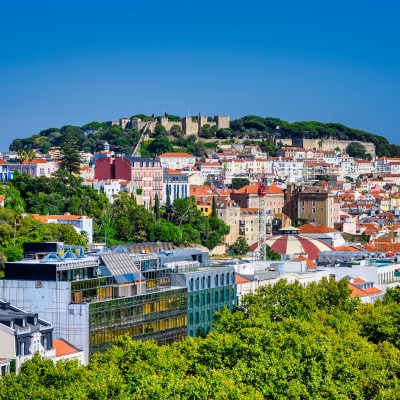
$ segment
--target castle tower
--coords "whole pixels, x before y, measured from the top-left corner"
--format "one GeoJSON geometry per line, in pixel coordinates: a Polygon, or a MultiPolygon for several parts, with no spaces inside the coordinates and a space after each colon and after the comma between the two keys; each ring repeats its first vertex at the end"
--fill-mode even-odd
{"type": "Polygon", "coordinates": [[[218,115],[214,117],[216,121],[218,130],[223,129],[229,129],[230,127],[230,116],[228,115],[218,115]]]}

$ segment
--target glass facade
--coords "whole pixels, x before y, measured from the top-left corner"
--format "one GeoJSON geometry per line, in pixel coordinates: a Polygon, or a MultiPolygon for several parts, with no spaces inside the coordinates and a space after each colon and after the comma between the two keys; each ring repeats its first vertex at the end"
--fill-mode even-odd
{"type": "Polygon", "coordinates": [[[122,335],[129,335],[135,340],[143,340],[152,339],[159,343],[165,344],[180,340],[186,336],[187,332],[187,288],[178,288],[125,298],[109,300],[90,304],[89,309],[89,331],[90,353],[107,349],[112,345],[112,341],[122,335]]]}
{"type": "Polygon", "coordinates": [[[220,311],[223,307],[227,307],[231,312],[237,304],[236,280],[234,267],[218,267],[214,268],[199,268],[194,271],[172,274],[174,284],[180,284],[184,283],[188,289],[188,336],[196,336],[203,335],[210,331],[211,327],[211,323],[215,312],[220,311]]]}

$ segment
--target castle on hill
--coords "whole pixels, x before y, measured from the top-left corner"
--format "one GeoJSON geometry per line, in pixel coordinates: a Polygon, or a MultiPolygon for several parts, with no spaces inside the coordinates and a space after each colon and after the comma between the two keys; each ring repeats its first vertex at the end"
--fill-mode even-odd
{"type": "Polygon", "coordinates": [[[213,117],[205,116],[190,116],[182,118],[178,121],[169,119],[165,114],[163,117],[149,121],[143,121],[137,116],[129,118],[120,118],[119,121],[108,121],[106,125],[111,126],[117,125],[123,129],[136,129],[140,131],[147,125],[147,128],[153,132],[157,124],[161,125],[169,132],[174,125],[178,125],[186,135],[199,134],[205,125],[216,126],[218,130],[223,129],[228,129],[230,126],[230,115],[218,115],[213,117]]]}

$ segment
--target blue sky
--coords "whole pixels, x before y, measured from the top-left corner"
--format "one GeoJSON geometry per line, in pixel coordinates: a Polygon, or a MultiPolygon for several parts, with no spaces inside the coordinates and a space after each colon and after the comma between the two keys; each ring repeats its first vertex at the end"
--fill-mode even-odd
{"type": "Polygon", "coordinates": [[[160,114],[164,112],[181,115],[202,113],[207,115],[228,114],[235,118],[248,114],[278,117],[289,121],[310,120],[337,122],[386,136],[390,141],[400,144],[400,40],[398,26],[400,4],[397,0],[367,1],[207,1],[100,1],[32,1],[12,0],[1,4],[0,26],[0,150],[6,150],[13,138],[29,136],[49,127],[60,127],[67,124],[80,125],[94,120],[103,121],[139,113],[160,114]]]}

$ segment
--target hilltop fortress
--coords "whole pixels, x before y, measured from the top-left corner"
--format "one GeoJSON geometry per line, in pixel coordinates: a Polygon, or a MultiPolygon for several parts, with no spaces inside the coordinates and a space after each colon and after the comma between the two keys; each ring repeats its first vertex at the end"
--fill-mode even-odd
{"type": "Polygon", "coordinates": [[[186,135],[199,134],[205,125],[216,126],[218,130],[223,129],[228,129],[230,126],[230,115],[218,115],[213,117],[198,115],[200,116],[193,116],[181,118],[180,120],[171,120],[166,116],[157,119],[155,118],[148,121],[142,121],[142,119],[138,117],[124,118],[120,118],[119,121],[110,121],[106,123],[109,126],[117,125],[123,129],[127,128],[136,129],[140,131],[147,126],[150,131],[154,131],[157,124],[162,125],[169,132],[174,125],[179,126],[186,135]]]}

